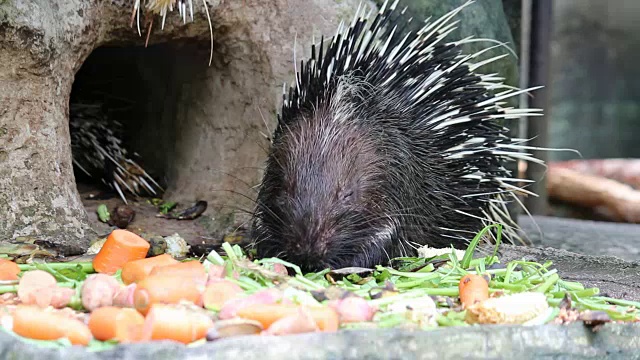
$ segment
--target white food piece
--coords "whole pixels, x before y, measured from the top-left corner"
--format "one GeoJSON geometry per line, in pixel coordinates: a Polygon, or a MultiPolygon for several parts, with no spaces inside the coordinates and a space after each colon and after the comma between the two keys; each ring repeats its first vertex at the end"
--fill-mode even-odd
{"type": "Polygon", "coordinates": [[[436,305],[432,298],[429,296],[424,296],[422,297],[403,299],[396,301],[388,305],[386,309],[388,313],[404,313],[407,319],[417,323],[421,326],[436,326],[437,324],[436,320],[438,313],[436,305]]]}
{"type": "Polygon", "coordinates": [[[188,254],[190,247],[184,239],[180,237],[179,233],[175,233],[171,235],[164,238],[166,242],[167,246],[166,253],[176,258],[184,257],[188,254]]]}
{"type": "Polygon", "coordinates": [[[538,317],[548,313],[549,306],[545,294],[534,292],[525,292],[493,298],[490,298],[468,307],[466,315],[466,322],[473,324],[523,324],[538,317]]]}
{"type": "MultiPolygon", "coordinates": [[[[418,256],[424,258],[429,258],[446,254],[451,254],[453,248],[431,248],[427,246],[424,246],[418,249],[418,256]]],[[[455,252],[457,256],[458,260],[462,260],[466,251],[455,249],[455,252]]]]}
{"type": "Polygon", "coordinates": [[[104,238],[99,240],[93,243],[88,249],[85,254],[88,255],[94,255],[98,254],[98,253],[104,244],[107,238],[106,237],[104,238]]]}
{"type": "Polygon", "coordinates": [[[0,315],[0,327],[1,327],[9,331],[13,330],[13,318],[11,314],[4,313],[0,315]]]}

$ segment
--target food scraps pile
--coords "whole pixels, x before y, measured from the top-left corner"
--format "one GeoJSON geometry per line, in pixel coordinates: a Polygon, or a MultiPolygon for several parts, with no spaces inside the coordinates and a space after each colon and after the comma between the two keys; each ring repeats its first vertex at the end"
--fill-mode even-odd
{"type": "Polygon", "coordinates": [[[462,256],[453,249],[434,256],[393,259],[389,267],[378,266],[374,269],[348,268],[303,274],[297,266],[275,258],[253,259],[239,247],[223,243],[224,256],[214,250],[204,259],[177,259],[168,254],[149,256],[150,243],[131,231],[117,229],[110,234],[92,262],[42,263],[18,264],[6,258],[0,260],[0,330],[26,341],[52,347],[80,345],[94,352],[124,343],[171,340],[193,346],[229,336],[275,336],[313,332],[335,332],[341,329],[402,327],[408,329],[427,330],[445,326],[479,326],[485,324],[517,324],[528,325],[581,321],[592,326],[611,321],[638,321],[640,303],[600,296],[598,288],[586,288],[579,283],[562,280],[550,262],[542,264],[516,260],[503,265],[495,255],[500,243],[498,239],[493,254],[473,258],[477,244],[488,227],[477,235],[462,256]]]}

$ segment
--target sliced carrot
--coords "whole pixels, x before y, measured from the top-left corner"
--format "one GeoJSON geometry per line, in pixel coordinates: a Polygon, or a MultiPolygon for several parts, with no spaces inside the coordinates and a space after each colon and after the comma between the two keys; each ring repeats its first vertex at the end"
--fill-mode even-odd
{"type": "Polygon", "coordinates": [[[459,286],[459,294],[460,300],[464,307],[467,307],[479,302],[486,300],[489,296],[488,283],[484,277],[474,274],[467,274],[460,279],[459,286]]]}
{"type": "MultiPolygon", "coordinates": [[[[273,323],[283,318],[290,316],[294,316],[299,314],[299,305],[276,303],[274,304],[255,304],[244,307],[238,310],[237,316],[243,318],[257,321],[261,323],[265,329],[270,327],[273,323]]],[[[326,306],[310,306],[305,308],[317,324],[321,331],[330,332],[337,331],[339,326],[339,318],[338,314],[333,308],[326,306]]]]}
{"type": "Polygon", "coordinates": [[[20,269],[18,265],[14,262],[9,260],[0,258],[0,281],[5,281],[18,280],[18,274],[20,273],[20,269]]]}
{"type": "Polygon", "coordinates": [[[176,304],[183,301],[191,302],[202,307],[202,297],[205,287],[205,279],[186,279],[180,275],[164,275],[151,275],[139,282],[137,285],[133,295],[133,300],[135,308],[143,314],[146,314],[151,306],[155,304],[176,304]]]}
{"type": "Polygon", "coordinates": [[[203,306],[211,310],[219,311],[225,302],[238,296],[244,293],[244,291],[239,285],[228,280],[218,280],[209,282],[204,291],[202,298],[203,306]]]}
{"type": "Polygon", "coordinates": [[[208,331],[213,325],[213,320],[204,313],[197,312],[183,307],[179,307],[163,304],[154,304],[151,308],[146,317],[143,332],[143,338],[153,340],[172,340],[187,344],[201,339],[205,337],[208,331]]]}
{"type": "Polygon", "coordinates": [[[89,330],[88,326],[79,320],[57,313],[51,312],[35,306],[23,305],[18,305],[13,314],[13,331],[17,334],[26,338],[41,340],[58,340],[66,337],[73,345],[88,345],[92,337],[91,331],[89,330]]]}
{"type": "Polygon", "coordinates": [[[186,279],[192,277],[199,279],[203,279],[206,281],[208,275],[206,270],[203,264],[195,259],[191,261],[181,262],[171,265],[157,266],[152,269],[149,276],[181,276],[186,279]]]}
{"type": "Polygon", "coordinates": [[[127,262],[122,268],[121,276],[122,280],[126,285],[140,281],[150,274],[154,267],[177,264],[180,262],[167,253],[160,255],[127,262]]]}
{"type": "Polygon", "coordinates": [[[265,334],[278,336],[285,335],[302,333],[315,332],[319,330],[317,323],[315,321],[306,307],[299,307],[296,315],[290,315],[273,322],[269,328],[265,330],[265,334]]]}
{"type": "Polygon", "coordinates": [[[122,229],[116,229],[109,234],[100,251],[96,255],[93,260],[93,267],[96,272],[103,273],[110,275],[114,274],[128,262],[145,258],[150,247],[150,243],[135,233],[122,229]]]}
{"type": "Polygon", "coordinates": [[[89,328],[95,339],[102,341],[115,340],[121,343],[139,342],[142,338],[142,332],[145,319],[139,312],[131,308],[123,308],[112,306],[106,306],[97,309],[91,312],[88,323],[89,328]]]}

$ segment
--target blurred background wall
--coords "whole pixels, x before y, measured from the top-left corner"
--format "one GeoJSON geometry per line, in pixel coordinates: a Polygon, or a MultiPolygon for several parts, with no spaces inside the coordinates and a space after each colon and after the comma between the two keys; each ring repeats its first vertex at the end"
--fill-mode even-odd
{"type": "MultiPolygon", "coordinates": [[[[578,149],[585,158],[640,157],[640,0],[554,0],[553,5],[553,29],[551,40],[549,135],[550,146],[578,149]]],[[[566,160],[579,158],[576,154],[567,152],[551,153],[551,160],[566,160]]]]}

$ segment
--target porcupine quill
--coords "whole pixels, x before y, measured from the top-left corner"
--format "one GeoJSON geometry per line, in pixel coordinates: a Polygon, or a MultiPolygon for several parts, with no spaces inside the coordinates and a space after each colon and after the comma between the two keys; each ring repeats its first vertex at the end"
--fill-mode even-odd
{"type": "Polygon", "coordinates": [[[70,130],[73,164],[80,170],[92,178],[101,180],[103,184],[117,192],[124,203],[128,204],[125,196],[125,192],[138,196],[145,194],[156,195],[164,189],[139,165],[129,157],[127,149],[123,146],[122,137],[122,125],[116,120],[108,118],[105,114],[100,104],[70,103],[70,130]]]}
{"type": "Polygon", "coordinates": [[[341,23],[327,47],[323,37],[319,46],[311,46],[311,59],[296,64],[296,83],[283,92],[283,102],[253,214],[251,235],[258,257],[278,257],[310,270],[347,267],[371,267],[399,256],[414,256],[421,245],[463,248],[485,225],[502,223],[503,241],[520,240],[517,223],[510,217],[506,204],[514,200],[524,207],[517,197],[518,192],[536,196],[518,184],[532,181],[518,178],[504,167],[505,162],[521,160],[544,164],[525,151],[534,148],[524,145],[525,139],[510,138],[502,120],[541,115],[540,109],[518,109],[505,106],[504,100],[541,87],[520,90],[504,84],[498,75],[475,72],[481,67],[509,55],[505,54],[480,61],[478,57],[503,43],[466,55],[461,53],[461,44],[490,40],[469,38],[448,42],[444,39],[455,29],[454,17],[473,1],[468,2],[424,26],[419,32],[400,36],[404,11],[392,22],[398,3],[386,1],[369,25],[364,7],[360,6],[350,26],[341,23]]]}

